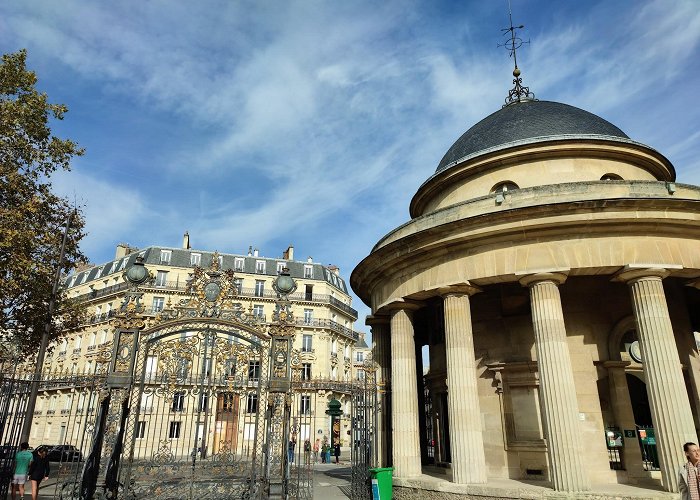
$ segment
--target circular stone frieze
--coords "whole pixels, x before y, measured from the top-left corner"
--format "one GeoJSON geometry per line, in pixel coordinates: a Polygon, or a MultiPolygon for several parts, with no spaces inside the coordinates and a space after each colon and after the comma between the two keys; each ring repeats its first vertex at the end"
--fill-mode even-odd
{"type": "Polygon", "coordinates": [[[639,344],[639,341],[635,341],[629,345],[628,352],[632,359],[639,363],[642,363],[642,356],[639,344]]]}
{"type": "Polygon", "coordinates": [[[286,275],[281,275],[277,277],[276,282],[277,289],[283,294],[287,294],[293,291],[295,285],[293,280],[290,276],[286,275]]]}
{"type": "Polygon", "coordinates": [[[218,283],[214,282],[208,282],[204,287],[204,294],[207,301],[212,302],[216,301],[219,296],[221,292],[221,287],[218,283]]]}
{"type": "Polygon", "coordinates": [[[148,272],[143,263],[137,260],[132,266],[130,266],[126,272],[126,277],[131,283],[135,284],[139,284],[144,282],[148,277],[148,272]]]}

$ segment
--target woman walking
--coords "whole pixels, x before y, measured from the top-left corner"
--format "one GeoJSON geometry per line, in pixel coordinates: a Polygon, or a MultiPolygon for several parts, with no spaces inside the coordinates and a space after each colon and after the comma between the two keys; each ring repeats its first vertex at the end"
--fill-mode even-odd
{"type": "Polygon", "coordinates": [[[40,447],[36,452],[29,467],[29,478],[31,482],[32,494],[32,500],[38,500],[38,493],[41,481],[47,479],[49,475],[50,469],[49,461],[47,455],[48,451],[46,447],[40,447]]]}

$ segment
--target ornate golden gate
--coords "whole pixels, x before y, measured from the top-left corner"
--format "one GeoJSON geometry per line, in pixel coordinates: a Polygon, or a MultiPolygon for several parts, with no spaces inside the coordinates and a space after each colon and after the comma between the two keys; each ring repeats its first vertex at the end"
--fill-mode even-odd
{"type": "Polygon", "coordinates": [[[269,325],[237,303],[233,271],[220,271],[216,254],[209,269],[196,267],[187,287],[187,296],[174,305],[170,303],[153,319],[144,317],[139,286],[153,279],[139,260],[124,273],[132,287],[126,294],[118,315],[113,322],[115,329],[111,364],[95,421],[92,448],[79,481],[67,481],[61,488],[62,498],[81,499],[101,498],[224,499],[247,498],[312,498],[312,463],[294,459],[293,445],[301,416],[290,414],[290,402],[295,398],[291,375],[295,357],[293,349],[294,319],[287,296],[297,287],[288,275],[280,275],[273,286],[278,294],[276,309],[269,325]]]}

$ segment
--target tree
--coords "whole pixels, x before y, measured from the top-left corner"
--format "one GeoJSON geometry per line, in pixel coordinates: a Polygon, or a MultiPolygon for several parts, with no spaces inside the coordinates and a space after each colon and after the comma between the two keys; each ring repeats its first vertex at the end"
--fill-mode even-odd
{"type": "MultiPolygon", "coordinates": [[[[48,96],[35,88],[37,81],[35,73],[26,69],[26,49],[15,53],[3,55],[0,67],[0,344],[24,355],[37,353],[48,316],[48,308],[59,258],[59,251],[65,225],[72,211],[77,210],[66,200],[53,193],[49,177],[58,170],[69,170],[72,157],[83,155],[85,151],[72,141],[54,136],[49,127],[50,120],[62,120],[67,110],[65,105],[48,103],[48,96]]],[[[68,299],[64,292],[59,291],[50,335],[55,338],[62,328],[74,327],[81,319],[81,306],[68,299]]],[[[76,263],[86,260],[77,245],[83,236],[84,220],[79,212],[74,215],[68,237],[61,272],[69,272],[76,263]]]]}

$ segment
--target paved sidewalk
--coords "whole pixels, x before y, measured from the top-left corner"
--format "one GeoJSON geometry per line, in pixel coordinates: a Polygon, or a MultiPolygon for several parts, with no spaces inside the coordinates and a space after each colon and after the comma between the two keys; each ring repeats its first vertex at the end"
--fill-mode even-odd
{"type": "Polygon", "coordinates": [[[321,500],[347,500],[350,495],[351,467],[349,463],[343,463],[342,460],[340,464],[325,464],[319,463],[314,465],[314,499],[321,500]]]}

